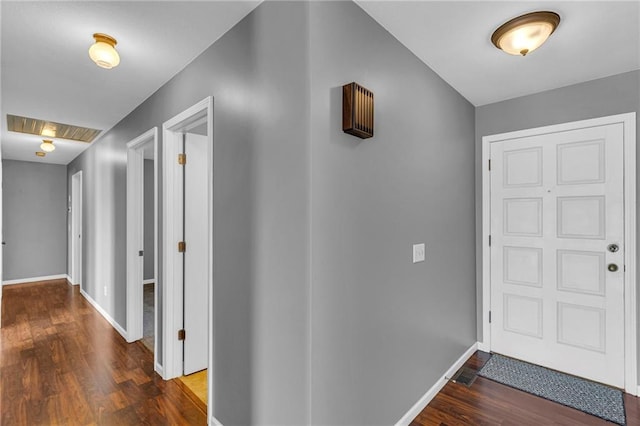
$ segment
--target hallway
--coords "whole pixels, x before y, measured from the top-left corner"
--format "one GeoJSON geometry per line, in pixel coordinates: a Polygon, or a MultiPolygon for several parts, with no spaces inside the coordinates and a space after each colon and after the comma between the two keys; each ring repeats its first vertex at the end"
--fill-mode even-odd
{"type": "Polygon", "coordinates": [[[206,424],[206,413],[193,402],[194,395],[174,380],[165,381],[153,371],[153,354],[139,342],[128,344],[81,295],[77,286],[69,286],[65,279],[4,287],[2,321],[0,332],[0,425],[32,424],[113,424],[121,425],[144,424],[206,424]]]}

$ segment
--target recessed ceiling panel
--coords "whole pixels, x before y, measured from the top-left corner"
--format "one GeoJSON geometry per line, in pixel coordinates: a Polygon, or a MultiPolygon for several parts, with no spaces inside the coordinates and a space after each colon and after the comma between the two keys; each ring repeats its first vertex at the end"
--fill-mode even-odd
{"type": "Polygon", "coordinates": [[[88,143],[92,142],[98,134],[102,131],[100,130],[82,127],[66,124],[31,118],[18,116],[7,114],[7,127],[9,131],[32,134],[52,138],[59,138],[88,143]]]}

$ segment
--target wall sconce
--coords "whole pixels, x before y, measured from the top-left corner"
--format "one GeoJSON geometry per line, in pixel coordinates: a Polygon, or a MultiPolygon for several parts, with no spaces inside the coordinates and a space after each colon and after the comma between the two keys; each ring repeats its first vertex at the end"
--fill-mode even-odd
{"type": "Polygon", "coordinates": [[[372,137],[374,133],[374,100],[372,92],[354,82],[343,86],[343,131],[354,136],[364,139],[372,137]]]}

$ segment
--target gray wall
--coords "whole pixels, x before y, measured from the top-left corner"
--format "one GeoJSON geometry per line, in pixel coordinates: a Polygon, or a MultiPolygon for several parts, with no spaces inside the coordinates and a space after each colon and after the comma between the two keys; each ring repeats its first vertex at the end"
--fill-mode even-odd
{"type": "Polygon", "coordinates": [[[312,184],[312,420],[316,425],[387,425],[396,423],[476,339],[474,220],[474,107],[435,74],[356,5],[350,2],[312,2],[310,7],[312,184]],[[342,102],[341,86],[355,80],[375,93],[375,137],[363,141],[341,132],[342,102]],[[412,265],[412,243],[426,242],[426,262],[412,265]]]}
{"type": "MultiPolygon", "coordinates": [[[[634,71],[605,78],[488,105],[476,108],[476,233],[477,294],[478,306],[477,310],[478,340],[482,341],[482,232],[482,208],[481,175],[482,137],[489,135],[518,130],[624,113],[640,111],[640,71],[634,71]]],[[[640,140],[640,126],[637,126],[637,140],[640,140]]],[[[639,172],[637,189],[640,190],[640,174],[639,172]]],[[[640,343],[640,325],[638,329],[640,343]]],[[[640,160],[640,149],[637,154],[640,160]]]]}
{"type": "Polygon", "coordinates": [[[144,199],[143,203],[144,213],[144,261],[143,280],[155,279],[154,268],[154,251],[155,253],[154,241],[154,160],[144,160],[144,199]]]}
{"type": "MultiPolygon", "coordinates": [[[[84,170],[84,242],[83,281],[86,290],[121,326],[126,324],[125,286],[126,180],[126,143],[151,128],[164,122],[207,96],[214,96],[214,306],[215,329],[212,333],[215,343],[215,415],[225,426],[254,424],[301,425],[308,421],[309,369],[308,319],[309,209],[307,198],[309,186],[309,143],[307,38],[308,8],[307,3],[267,2],[260,6],[124,119],[68,166],[68,177],[78,170],[84,170]],[[109,296],[104,296],[101,288],[106,285],[109,296]]],[[[156,277],[161,291],[162,276],[156,277]]]]}
{"type": "Polygon", "coordinates": [[[67,274],[67,199],[66,166],[10,160],[3,160],[3,195],[3,239],[6,243],[3,252],[3,262],[4,268],[2,280],[22,279],[43,276],[67,274]]]}

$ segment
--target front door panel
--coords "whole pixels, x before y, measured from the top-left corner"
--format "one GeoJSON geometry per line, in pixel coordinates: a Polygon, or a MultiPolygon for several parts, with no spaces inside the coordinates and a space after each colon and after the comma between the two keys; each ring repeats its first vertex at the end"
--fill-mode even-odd
{"type": "Polygon", "coordinates": [[[493,351],[548,367],[619,387],[624,387],[624,305],[623,128],[621,124],[609,125],[507,140],[491,143],[491,310],[492,314],[491,333],[493,351]],[[616,251],[607,249],[610,244],[616,244],[616,251]]]}

